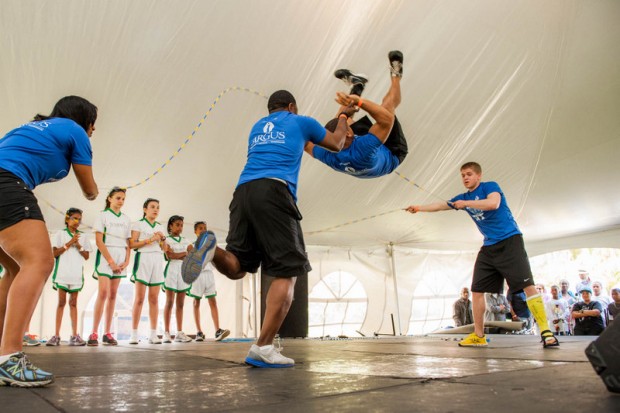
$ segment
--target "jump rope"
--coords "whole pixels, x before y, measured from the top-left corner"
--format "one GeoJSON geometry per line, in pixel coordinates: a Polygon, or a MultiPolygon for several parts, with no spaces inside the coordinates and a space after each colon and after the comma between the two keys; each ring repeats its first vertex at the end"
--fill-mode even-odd
{"type": "MultiPolygon", "coordinates": [[[[169,156],[167,160],[147,177],[131,185],[125,186],[120,188],[127,189],[135,188],[153,179],[167,166],[174,160],[177,156],[192,140],[224,95],[232,91],[239,91],[249,93],[267,99],[269,98],[264,93],[248,88],[236,86],[232,86],[221,91],[217,96],[207,111],[181,145],[169,156]]],[[[396,209],[368,216],[345,222],[341,224],[314,231],[305,232],[305,234],[310,235],[332,231],[347,226],[405,210],[403,207],[396,209]]],[[[401,178],[411,185],[427,193],[437,199],[447,203],[451,203],[449,201],[418,184],[409,178],[401,174],[397,171],[392,172],[401,178]]],[[[44,198],[40,199],[53,210],[64,216],[65,212],[44,198]]],[[[84,225],[82,226],[94,232],[93,226],[84,225]]],[[[110,188],[100,188],[104,190],[110,188]]],[[[109,237],[113,234],[107,234],[109,237]]]]}

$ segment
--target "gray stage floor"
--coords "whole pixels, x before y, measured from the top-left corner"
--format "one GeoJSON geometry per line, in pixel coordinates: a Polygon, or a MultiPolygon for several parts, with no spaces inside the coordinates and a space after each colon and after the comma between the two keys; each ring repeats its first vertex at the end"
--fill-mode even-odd
{"type": "Polygon", "coordinates": [[[490,348],[458,348],[455,336],[434,336],[329,341],[311,340],[282,340],[283,354],[296,360],[297,365],[290,369],[259,369],[247,367],[243,362],[250,342],[213,342],[131,346],[122,341],[118,347],[78,348],[66,346],[29,348],[27,352],[35,364],[56,374],[55,384],[43,389],[21,389],[0,387],[0,412],[66,412],[89,411],[184,412],[199,411],[304,412],[462,412],[475,410],[478,403],[482,404],[481,412],[620,412],[620,395],[609,393],[586,359],[583,351],[591,339],[580,337],[565,337],[560,348],[543,350],[535,336],[491,336],[490,348]]]}

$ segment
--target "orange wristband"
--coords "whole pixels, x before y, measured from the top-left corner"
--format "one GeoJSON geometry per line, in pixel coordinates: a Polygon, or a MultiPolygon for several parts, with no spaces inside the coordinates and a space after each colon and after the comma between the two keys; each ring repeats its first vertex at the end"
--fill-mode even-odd
{"type": "Polygon", "coordinates": [[[356,106],[359,108],[361,108],[363,103],[363,99],[361,98],[360,98],[356,106]]]}

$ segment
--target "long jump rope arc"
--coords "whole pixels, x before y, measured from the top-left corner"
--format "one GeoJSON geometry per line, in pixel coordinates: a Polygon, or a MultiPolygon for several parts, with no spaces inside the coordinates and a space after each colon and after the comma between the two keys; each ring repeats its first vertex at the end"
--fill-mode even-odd
{"type": "MultiPolygon", "coordinates": [[[[195,127],[182,144],[169,156],[167,160],[147,177],[131,185],[121,187],[124,189],[130,189],[142,185],[151,180],[156,176],[177,157],[177,156],[192,140],[198,131],[205,122],[223,96],[232,91],[238,91],[250,93],[268,100],[268,96],[263,93],[249,88],[237,86],[231,86],[221,91],[195,127]]],[[[306,232],[309,235],[331,231],[346,226],[377,218],[383,216],[405,210],[402,208],[392,210],[353,220],[337,225],[325,228],[319,230],[306,232]]],[[[397,171],[393,171],[396,175],[403,179],[408,183],[438,199],[445,202],[450,202],[426,189],[407,177],[401,174],[397,171]]],[[[62,215],[66,213],[50,202],[45,199],[40,199],[52,209],[62,215]]],[[[95,229],[91,226],[83,225],[92,231],[95,229]]]]}

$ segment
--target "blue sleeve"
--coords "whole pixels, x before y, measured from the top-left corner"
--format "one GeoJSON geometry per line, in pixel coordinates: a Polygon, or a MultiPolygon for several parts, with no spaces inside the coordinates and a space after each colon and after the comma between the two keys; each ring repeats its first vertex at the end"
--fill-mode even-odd
{"type": "Polygon", "coordinates": [[[317,144],[319,143],[325,138],[327,131],[318,121],[312,118],[304,116],[298,116],[296,117],[299,127],[303,131],[305,139],[317,144]]]}
{"type": "Polygon", "coordinates": [[[334,168],[335,161],[335,157],[333,153],[323,148],[318,146],[314,146],[313,149],[313,154],[314,158],[327,165],[333,168],[334,168]]]}
{"type": "Polygon", "coordinates": [[[73,148],[71,156],[71,164],[77,164],[91,166],[92,164],[92,149],[89,137],[86,133],[83,128],[76,124],[74,128],[72,128],[71,135],[73,142],[73,148]]]}
{"type": "Polygon", "coordinates": [[[460,200],[464,200],[464,194],[460,194],[456,196],[449,200],[449,202],[447,203],[450,208],[455,209],[453,205],[452,204],[457,201],[460,200]]]}
{"type": "Polygon", "coordinates": [[[595,301],[592,309],[598,309],[602,314],[603,312],[603,308],[601,303],[597,301],[595,301]]]}
{"type": "Polygon", "coordinates": [[[486,183],[485,182],[485,187],[484,189],[487,195],[491,193],[496,192],[502,194],[502,191],[498,184],[495,182],[491,181],[486,183]]]}

